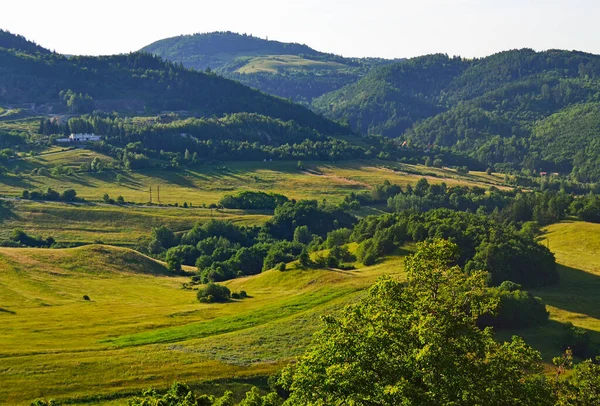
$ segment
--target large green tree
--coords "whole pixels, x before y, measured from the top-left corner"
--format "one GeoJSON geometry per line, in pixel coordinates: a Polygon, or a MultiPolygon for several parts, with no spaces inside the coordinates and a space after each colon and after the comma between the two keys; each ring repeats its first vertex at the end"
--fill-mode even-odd
{"type": "Polygon", "coordinates": [[[540,355],[517,337],[506,343],[495,342],[491,329],[480,330],[475,323],[480,315],[496,311],[498,300],[486,294],[486,272],[475,272],[469,275],[454,265],[458,255],[458,246],[443,240],[418,244],[417,252],[406,260],[407,279],[405,283],[391,278],[381,278],[360,302],[347,308],[340,316],[326,317],[324,329],[316,335],[313,347],[294,365],[283,371],[281,382],[291,393],[286,405],[552,405],[552,392],[548,383],[534,373],[540,369],[540,355]]]}

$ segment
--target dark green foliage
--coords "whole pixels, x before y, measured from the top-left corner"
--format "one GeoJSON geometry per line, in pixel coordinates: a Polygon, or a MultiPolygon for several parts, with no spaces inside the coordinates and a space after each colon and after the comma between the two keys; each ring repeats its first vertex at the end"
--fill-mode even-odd
{"type": "Polygon", "coordinates": [[[303,252],[304,248],[302,244],[296,242],[280,241],[271,245],[264,260],[263,270],[271,269],[280,263],[287,263],[293,261],[303,252]]]}
{"type": "Polygon", "coordinates": [[[265,225],[265,231],[271,236],[277,239],[293,240],[294,234],[294,230],[300,226],[307,226],[311,233],[324,237],[328,232],[338,228],[344,228],[351,227],[356,221],[355,217],[345,212],[338,207],[331,205],[320,205],[315,201],[302,200],[297,202],[292,201],[284,204],[276,208],[274,216],[265,225]]]}
{"type": "Polygon", "coordinates": [[[331,91],[336,90],[363,77],[371,68],[378,65],[393,62],[374,58],[348,58],[316,51],[305,45],[267,40],[249,35],[242,35],[229,32],[215,32],[202,34],[186,35],[160,40],[141,49],[181,64],[187,67],[202,71],[209,69],[225,77],[233,79],[264,92],[286,98],[290,98],[296,102],[309,103],[314,98],[331,91]],[[295,66],[289,69],[280,70],[276,73],[266,72],[238,73],[237,70],[248,63],[252,57],[263,56],[276,60],[280,56],[293,55],[310,60],[322,62],[335,62],[335,64],[321,68],[313,67],[295,66]]]}
{"type": "Polygon", "coordinates": [[[486,294],[486,274],[481,272],[470,274],[451,264],[456,261],[458,247],[446,241],[436,241],[426,244],[418,244],[416,253],[406,259],[407,282],[386,278],[380,279],[361,300],[335,315],[324,318],[325,328],[316,334],[312,345],[298,361],[284,370],[279,381],[290,394],[286,405],[481,405],[486,404],[503,405],[508,403],[533,406],[554,405],[551,386],[537,375],[542,371],[541,356],[517,336],[507,343],[498,343],[489,329],[482,330],[476,324],[477,317],[494,311],[498,301],[486,294]]]}
{"type": "Polygon", "coordinates": [[[219,220],[211,220],[205,223],[198,223],[188,232],[182,236],[181,242],[185,244],[194,245],[207,238],[212,237],[223,237],[228,240],[235,243],[239,243],[242,245],[246,245],[250,239],[252,239],[256,231],[250,228],[237,226],[229,221],[219,220]]]}
{"type": "Polygon", "coordinates": [[[152,229],[151,236],[152,240],[156,240],[160,243],[162,248],[168,249],[176,245],[178,242],[176,237],[172,230],[165,226],[161,226],[152,229]]]}
{"type": "Polygon", "coordinates": [[[438,55],[430,55],[375,69],[360,81],[315,100],[313,106],[331,118],[348,120],[352,127],[364,133],[398,137],[407,142],[406,147],[430,153],[451,152],[464,155],[475,160],[480,168],[511,168],[550,172],[570,173],[580,181],[595,181],[600,179],[598,129],[600,93],[600,57],[592,54],[554,50],[542,52],[523,49],[498,53],[485,58],[469,60],[438,55]]]}
{"type": "Polygon", "coordinates": [[[600,356],[593,359],[588,359],[576,365],[570,379],[563,380],[557,382],[557,395],[560,402],[556,404],[559,406],[594,406],[600,404],[600,356]]]}
{"type": "Polygon", "coordinates": [[[520,285],[510,281],[505,281],[497,288],[492,288],[488,290],[489,294],[499,299],[499,303],[496,315],[485,315],[480,317],[478,321],[478,325],[483,326],[492,326],[499,329],[527,328],[544,323],[548,321],[549,314],[543,302],[540,298],[534,297],[530,293],[520,290],[520,285]]]}
{"type": "Polygon", "coordinates": [[[58,94],[70,91],[76,95],[73,106],[76,110],[91,99],[106,111],[144,110],[157,112],[165,110],[175,111],[184,110],[200,113],[205,116],[244,112],[263,114],[286,121],[292,120],[299,124],[327,133],[345,133],[342,127],[317,115],[306,108],[286,100],[270,96],[219,76],[189,70],[146,53],[136,53],[97,57],[79,56],[67,57],[56,54],[40,54],[30,55],[0,48],[0,58],[3,62],[3,73],[0,77],[0,87],[4,89],[0,97],[0,103],[14,104],[29,102],[58,104],[64,102],[58,94]]]}
{"type": "Polygon", "coordinates": [[[526,287],[540,286],[555,283],[558,279],[554,257],[547,248],[540,245],[531,238],[484,216],[468,213],[457,212],[446,209],[434,209],[422,214],[407,212],[365,218],[356,225],[353,232],[353,239],[361,244],[357,252],[357,258],[362,262],[367,261],[372,264],[379,256],[388,254],[407,241],[422,241],[428,238],[443,238],[453,240],[458,246],[460,251],[459,264],[464,265],[467,270],[484,270],[489,271],[492,285],[498,285],[507,280],[512,280],[526,287]]]}
{"type": "Polygon", "coordinates": [[[589,222],[600,223],[600,196],[596,195],[592,195],[576,200],[571,206],[572,214],[576,215],[583,220],[589,222]]]}
{"type": "Polygon", "coordinates": [[[44,238],[40,237],[32,237],[25,233],[22,229],[17,228],[12,231],[10,236],[10,240],[17,244],[19,244],[22,246],[40,248],[49,248],[53,246],[56,242],[53,237],[44,238]]]}
{"type": "Polygon", "coordinates": [[[248,298],[248,296],[247,292],[242,290],[243,291],[237,292],[232,292],[231,294],[231,298],[234,299],[243,299],[248,298]]]}
{"type": "Polygon", "coordinates": [[[230,209],[248,209],[271,210],[289,200],[287,197],[280,194],[250,191],[242,191],[234,195],[226,195],[218,202],[222,207],[230,209]]]}
{"type": "Polygon", "coordinates": [[[563,330],[562,335],[560,338],[560,345],[563,350],[570,349],[573,353],[573,355],[583,358],[592,358],[598,355],[600,351],[592,342],[588,332],[583,328],[574,326],[571,322],[563,324],[563,330]]]}
{"type": "Polygon", "coordinates": [[[304,226],[298,226],[294,231],[293,241],[303,244],[309,244],[312,240],[312,235],[310,231],[306,225],[302,225],[304,226]]]}
{"type": "Polygon", "coordinates": [[[75,190],[73,189],[66,189],[61,195],[61,200],[63,201],[72,202],[76,200],[77,198],[77,194],[75,190]]]}
{"type": "Polygon", "coordinates": [[[231,291],[227,287],[213,283],[208,283],[206,286],[198,290],[197,297],[200,302],[205,303],[222,302],[226,302],[230,300],[231,295],[231,291]]]}
{"type": "Polygon", "coordinates": [[[0,29],[0,48],[10,49],[14,50],[21,51],[31,54],[41,53],[42,54],[49,54],[52,52],[42,47],[20,35],[9,33],[11,32],[0,29]]]}
{"type": "Polygon", "coordinates": [[[195,265],[196,261],[199,256],[199,254],[195,247],[190,245],[178,245],[180,246],[175,246],[167,250],[165,257],[167,263],[170,271],[179,272],[182,270],[181,265],[187,265],[191,266],[195,265]]]}
{"type": "Polygon", "coordinates": [[[50,400],[44,399],[36,399],[29,405],[32,406],[58,406],[58,404],[55,400],[51,399],[50,400]]]}
{"type": "Polygon", "coordinates": [[[38,200],[55,201],[62,201],[66,202],[83,201],[83,199],[77,197],[77,192],[73,189],[68,189],[64,190],[62,194],[56,191],[51,188],[47,188],[46,191],[32,191],[24,190],[21,195],[22,199],[38,200]]]}
{"type": "Polygon", "coordinates": [[[134,398],[128,401],[128,406],[219,406],[234,406],[233,393],[229,391],[225,393],[223,397],[217,398],[211,395],[196,395],[188,385],[176,381],[165,394],[159,394],[156,390],[152,389],[144,391],[141,397],[134,398]]]}
{"type": "Polygon", "coordinates": [[[336,246],[340,246],[345,244],[350,241],[350,237],[352,233],[352,230],[348,228],[340,228],[342,229],[333,230],[327,233],[327,237],[325,241],[326,248],[332,248],[336,246]]]}

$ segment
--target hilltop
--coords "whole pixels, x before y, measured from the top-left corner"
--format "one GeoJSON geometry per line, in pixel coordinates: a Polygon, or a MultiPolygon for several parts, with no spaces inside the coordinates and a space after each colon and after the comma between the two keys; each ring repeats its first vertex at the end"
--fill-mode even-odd
{"type": "Polygon", "coordinates": [[[434,154],[440,151],[451,151],[466,155],[492,167],[566,173],[571,172],[581,181],[596,181],[600,179],[596,162],[600,149],[594,112],[600,99],[600,56],[586,53],[555,50],[538,52],[528,49],[503,52],[483,58],[471,60],[439,54],[414,58],[400,64],[395,64],[375,69],[358,82],[316,99],[312,107],[332,119],[347,121],[353,129],[366,134],[379,134],[405,141],[412,146],[429,150],[434,154]],[[563,129],[557,134],[556,127],[563,129]]]}
{"type": "Polygon", "coordinates": [[[34,42],[28,40],[24,37],[20,35],[12,34],[11,32],[0,29],[0,48],[11,49],[28,53],[32,54],[35,53],[49,54],[52,52],[47,49],[40,46],[34,42]]]}
{"type": "Polygon", "coordinates": [[[374,58],[347,58],[317,51],[306,45],[294,43],[285,43],[232,32],[214,32],[190,35],[182,35],[157,41],[143,48],[142,51],[154,54],[196,70],[210,69],[222,75],[263,91],[299,102],[308,103],[314,98],[356,81],[366,74],[372,67],[392,62],[387,60],[374,58]]]}
{"type": "MultiPolygon", "coordinates": [[[[33,53],[0,47],[0,57],[3,73],[0,77],[0,105],[16,105],[36,103],[36,111],[43,113],[68,113],[82,114],[97,111],[119,111],[127,113],[143,113],[170,111],[185,111],[188,115],[207,116],[242,112],[255,113],[287,121],[292,119],[299,124],[325,132],[342,132],[340,127],[305,108],[282,99],[270,96],[219,76],[190,70],[146,53],[96,57],[84,56],[67,57],[62,55],[37,52],[33,53]]],[[[6,40],[2,43],[24,42],[18,36],[6,34],[12,41],[6,40]]]]}

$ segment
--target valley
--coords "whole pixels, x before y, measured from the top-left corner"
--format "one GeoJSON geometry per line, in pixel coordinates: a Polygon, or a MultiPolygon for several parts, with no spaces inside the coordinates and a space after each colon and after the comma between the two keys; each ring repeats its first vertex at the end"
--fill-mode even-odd
{"type": "Polygon", "coordinates": [[[229,31],[176,36],[156,41],[136,52],[99,56],[62,55],[15,34],[0,29],[0,325],[0,405],[248,406],[446,404],[509,404],[553,406],[590,406],[600,403],[600,270],[597,255],[600,249],[600,56],[577,51],[516,49],[474,59],[434,54],[405,59],[351,58],[318,51],[306,45],[275,41],[229,31]]]}

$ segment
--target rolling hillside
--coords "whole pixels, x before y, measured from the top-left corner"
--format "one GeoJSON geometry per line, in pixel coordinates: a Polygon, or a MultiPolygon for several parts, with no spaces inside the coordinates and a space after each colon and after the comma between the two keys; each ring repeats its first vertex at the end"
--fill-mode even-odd
{"type": "MultiPolygon", "coordinates": [[[[76,249],[61,250],[0,248],[0,275],[3,331],[0,335],[0,369],[7,385],[0,386],[0,403],[26,404],[35,397],[46,396],[76,404],[121,402],[141,389],[151,386],[162,388],[169,386],[173,380],[187,380],[206,390],[220,393],[227,388],[240,388],[250,379],[270,374],[302,352],[310,342],[312,333],[320,327],[319,316],[331,312],[352,301],[379,276],[386,274],[402,278],[403,257],[389,257],[376,265],[352,271],[292,269],[284,272],[272,270],[250,277],[234,279],[225,283],[232,291],[245,290],[251,297],[222,304],[201,304],[196,301],[195,292],[180,287],[190,279],[170,276],[162,265],[130,250],[101,246],[89,246],[76,249]],[[68,378],[70,385],[59,385],[68,378]]],[[[517,333],[542,352],[546,362],[561,351],[555,343],[561,333],[562,323],[569,321],[587,330],[595,341],[600,337],[600,324],[597,310],[598,268],[593,256],[598,249],[600,230],[596,223],[564,222],[547,227],[545,236],[560,265],[561,281],[558,285],[541,288],[531,291],[548,305],[551,320],[548,324],[523,330],[498,332],[500,339],[517,333]]]]}
{"type": "MultiPolygon", "coordinates": [[[[165,267],[132,251],[102,246],[90,246],[77,249],[55,250],[0,249],[0,275],[3,330],[0,334],[0,368],[4,385],[0,385],[0,403],[27,404],[37,397],[44,396],[79,404],[94,401],[100,403],[136,393],[149,386],[167,387],[175,380],[191,380],[202,383],[236,376],[240,380],[272,373],[289,360],[301,353],[320,324],[319,315],[337,308],[373,282],[378,275],[400,272],[399,260],[395,259],[376,266],[351,272],[291,270],[287,272],[271,271],[252,277],[228,282],[232,290],[246,290],[251,298],[224,304],[199,304],[193,291],[181,289],[181,284],[190,279],[165,275],[165,267]],[[84,300],[82,295],[88,295],[91,300],[84,300]]],[[[217,393],[224,387],[217,382],[210,390],[217,393]]]]}
{"type": "Polygon", "coordinates": [[[347,58],[317,51],[305,45],[281,42],[228,32],[209,33],[179,36],[160,40],[145,47],[141,50],[181,64],[186,67],[203,71],[209,68],[219,74],[268,93],[303,103],[309,103],[314,98],[356,81],[366,74],[372,67],[393,62],[388,60],[364,58],[347,58]]]}
{"type": "Polygon", "coordinates": [[[144,53],[99,57],[67,57],[57,54],[34,52],[2,48],[2,44],[20,43],[20,37],[4,33],[14,40],[0,42],[0,106],[36,103],[35,109],[41,113],[65,113],[78,114],[91,113],[95,110],[143,113],[167,111],[186,111],[188,115],[205,116],[244,112],[256,113],[286,121],[293,120],[299,124],[326,133],[337,133],[344,132],[340,127],[305,108],[284,100],[270,96],[219,76],[188,70],[181,66],[144,53]]]}
{"type": "Polygon", "coordinates": [[[572,173],[582,181],[595,181],[599,179],[595,160],[600,152],[597,145],[598,129],[592,118],[595,105],[599,100],[600,80],[600,56],[578,52],[554,50],[543,52],[523,49],[503,52],[485,58],[470,60],[438,54],[415,58],[405,62],[375,69],[359,82],[323,96],[313,102],[314,109],[333,119],[348,121],[352,128],[364,133],[379,134],[407,141],[408,145],[432,150],[432,155],[446,149],[469,156],[487,165],[499,167],[572,173]],[[559,121],[560,134],[551,135],[548,129],[559,121]],[[569,129],[586,126],[580,135],[569,129]],[[543,120],[551,120],[546,125],[543,120]]]}

